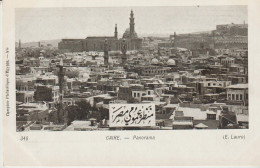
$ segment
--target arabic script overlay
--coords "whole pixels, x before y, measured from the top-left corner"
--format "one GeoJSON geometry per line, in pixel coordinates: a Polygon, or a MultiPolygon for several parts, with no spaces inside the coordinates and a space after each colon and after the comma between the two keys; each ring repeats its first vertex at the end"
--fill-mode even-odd
{"type": "Polygon", "coordinates": [[[145,126],[155,126],[155,105],[153,104],[110,104],[109,106],[110,126],[111,127],[133,127],[138,126],[136,127],[145,126]]]}

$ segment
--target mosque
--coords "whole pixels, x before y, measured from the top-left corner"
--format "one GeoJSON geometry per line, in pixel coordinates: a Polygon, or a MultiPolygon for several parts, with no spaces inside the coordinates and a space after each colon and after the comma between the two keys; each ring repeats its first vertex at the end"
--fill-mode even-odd
{"type": "MultiPolygon", "coordinates": [[[[174,59],[168,59],[167,62],[166,61],[164,65],[167,67],[176,67],[176,63],[174,59]]],[[[150,65],[156,66],[164,64],[157,59],[158,58],[153,58],[150,63],[152,64],[150,65]]]]}
{"type": "Polygon", "coordinates": [[[122,38],[118,38],[117,24],[115,25],[114,36],[90,36],[84,39],[62,39],[58,46],[59,49],[64,52],[73,52],[94,51],[103,51],[104,49],[105,40],[107,40],[109,51],[120,51],[123,40],[125,40],[127,46],[127,50],[137,50],[141,49],[142,45],[142,38],[138,38],[136,31],[135,33],[135,28],[134,15],[133,10],[131,10],[129,27],[125,31],[122,38]]]}

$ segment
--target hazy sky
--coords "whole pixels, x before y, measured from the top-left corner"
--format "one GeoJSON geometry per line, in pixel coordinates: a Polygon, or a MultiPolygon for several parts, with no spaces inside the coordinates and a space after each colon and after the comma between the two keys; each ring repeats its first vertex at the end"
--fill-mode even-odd
{"type": "Polygon", "coordinates": [[[214,30],[217,24],[242,23],[245,21],[247,23],[247,6],[215,6],[209,7],[198,7],[123,7],[77,8],[42,8],[26,9],[24,8],[16,9],[16,42],[20,39],[24,42],[69,38],[85,38],[88,36],[112,36],[114,32],[114,25],[117,24],[118,26],[119,37],[121,37],[125,30],[129,25],[130,10],[133,9],[135,17],[135,30],[139,35],[152,34],[161,34],[163,35],[177,33],[186,33],[202,31],[214,30]]]}

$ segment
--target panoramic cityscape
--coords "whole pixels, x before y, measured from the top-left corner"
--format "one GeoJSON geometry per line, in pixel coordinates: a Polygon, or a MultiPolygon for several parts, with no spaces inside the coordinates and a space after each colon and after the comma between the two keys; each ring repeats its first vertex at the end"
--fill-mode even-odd
{"type": "MultiPolygon", "coordinates": [[[[73,36],[63,30],[59,37],[52,37],[43,32],[45,28],[27,30],[35,31],[36,35],[28,33],[22,25],[26,23],[20,18],[16,18],[17,25],[15,46],[16,52],[15,62],[16,66],[16,131],[75,131],[140,130],[219,129],[249,129],[248,64],[248,33],[247,14],[243,18],[237,15],[240,8],[229,6],[219,10],[219,17],[217,23],[210,19],[212,7],[199,9],[193,9],[186,15],[178,14],[177,10],[185,11],[187,7],[174,7],[165,9],[166,15],[158,17],[155,16],[157,8],[134,8],[120,9],[114,11],[103,9],[89,9],[88,16],[81,16],[86,20],[91,20],[92,14],[100,17],[98,21],[89,22],[87,36],[73,36]],[[201,18],[201,22],[191,21],[185,19],[192,16],[201,18]],[[191,25],[182,28],[186,31],[179,31],[183,25],[177,22],[183,22],[191,25]],[[158,18],[157,26],[147,25],[149,21],[155,22],[158,18]],[[118,17],[118,22],[109,23],[112,17],[118,17]],[[180,21],[170,21],[174,17],[184,18],[180,21]],[[115,16],[122,11],[125,12],[119,16],[115,16]],[[174,31],[175,22],[178,29],[174,31]],[[106,12],[95,12],[99,10],[104,10],[106,12]],[[43,35],[49,39],[41,39],[43,35]],[[167,31],[163,32],[164,25],[167,31]],[[38,36],[34,40],[32,36],[38,36]],[[161,22],[166,24],[161,26],[161,22]],[[206,27],[210,23],[211,27],[206,27]],[[24,36],[29,36],[26,40],[24,36]],[[238,21],[236,18],[243,19],[238,21]],[[173,28],[169,28],[171,24],[173,28]]],[[[73,33],[77,34],[85,26],[66,24],[63,29],[76,29],[73,33]]],[[[53,25],[48,25],[54,32],[58,32],[53,25]]],[[[50,16],[49,20],[57,21],[50,16]]],[[[32,24],[38,22],[31,20],[32,24]]],[[[67,17],[63,13],[62,18],[67,17]]]]}

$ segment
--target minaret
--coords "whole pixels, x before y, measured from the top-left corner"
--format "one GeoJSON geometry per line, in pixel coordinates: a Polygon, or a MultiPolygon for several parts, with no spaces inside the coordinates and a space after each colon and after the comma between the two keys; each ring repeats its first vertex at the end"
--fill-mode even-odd
{"type": "Polygon", "coordinates": [[[174,37],[173,44],[174,42],[174,47],[176,47],[177,39],[177,35],[175,31],[174,33],[174,37]]]}
{"type": "Polygon", "coordinates": [[[215,51],[215,31],[212,31],[212,40],[213,48],[215,51]]]}
{"type": "Polygon", "coordinates": [[[39,40],[38,45],[38,47],[41,47],[41,44],[39,40]]]}
{"type": "Polygon", "coordinates": [[[108,51],[108,44],[107,39],[105,39],[104,48],[104,65],[108,65],[108,58],[109,60],[108,51]]]}
{"type": "Polygon", "coordinates": [[[124,67],[127,61],[127,55],[126,57],[127,47],[126,41],[124,38],[121,45],[122,57],[122,64],[124,67]]]}
{"type": "Polygon", "coordinates": [[[130,15],[130,16],[129,20],[130,18],[130,24],[129,22],[130,26],[130,37],[133,37],[135,30],[134,31],[135,27],[134,29],[135,25],[134,20],[134,14],[132,9],[130,15]]]}
{"type": "Polygon", "coordinates": [[[19,41],[19,49],[21,49],[21,44],[22,46],[20,38],[19,41]]]}
{"type": "Polygon", "coordinates": [[[63,62],[62,57],[58,66],[57,64],[57,67],[59,67],[58,77],[59,87],[59,100],[57,112],[57,117],[58,123],[61,123],[63,119],[64,112],[63,107],[63,96],[64,76],[65,75],[63,62]]]}
{"type": "Polygon", "coordinates": [[[118,37],[117,24],[115,24],[115,28],[114,37],[117,38],[118,38],[118,37]]]}

